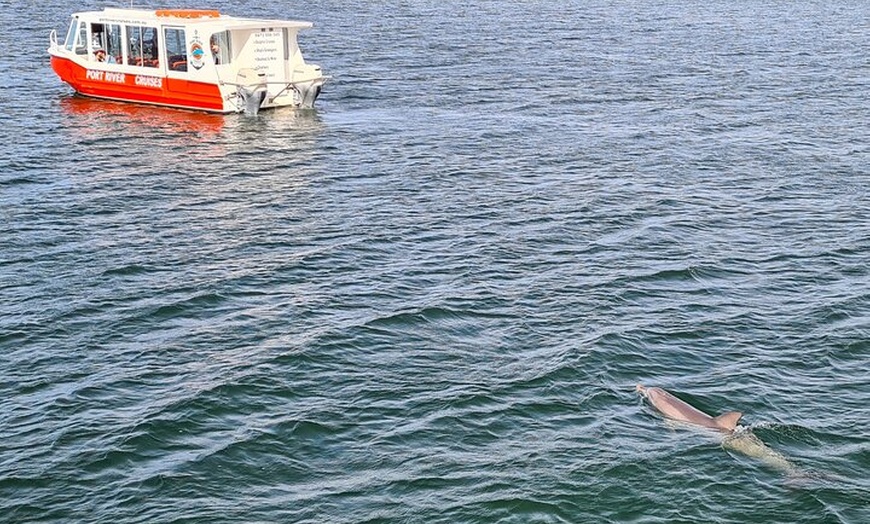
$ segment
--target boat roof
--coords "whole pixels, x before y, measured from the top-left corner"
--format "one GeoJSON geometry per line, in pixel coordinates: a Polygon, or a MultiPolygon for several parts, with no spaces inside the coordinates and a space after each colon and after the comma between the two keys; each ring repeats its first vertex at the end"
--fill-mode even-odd
{"type": "Polygon", "coordinates": [[[161,23],[173,23],[181,25],[219,25],[231,29],[294,28],[298,29],[309,28],[313,26],[311,22],[295,20],[279,20],[244,18],[240,18],[222,14],[216,10],[178,9],[163,9],[151,10],[116,8],[106,8],[102,11],[93,11],[74,13],[73,17],[89,19],[99,23],[139,24],[144,22],[161,23]]]}

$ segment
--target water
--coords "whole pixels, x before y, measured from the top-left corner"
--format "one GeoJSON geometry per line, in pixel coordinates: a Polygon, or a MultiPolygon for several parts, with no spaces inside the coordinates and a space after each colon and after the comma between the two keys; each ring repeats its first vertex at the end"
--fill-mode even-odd
{"type": "MultiPolygon", "coordinates": [[[[868,220],[870,3],[862,2],[606,2],[299,2],[290,4],[220,0],[208,5],[233,14],[314,20],[316,27],[301,38],[306,57],[332,75],[314,111],[276,111],[251,117],[203,115],[77,99],[53,76],[46,58],[49,30],[65,30],[70,4],[49,0],[36,16],[16,3],[1,2],[0,164],[0,522],[640,522],[868,522],[870,497],[868,220]],[[797,484],[763,462],[722,448],[709,434],[668,425],[633,393],[638,382],[666,387],[711,414],[737,409],[760,440],[807,476],[797,484]]],[[[87,0],[74,10],[103,7],[87,0]]]]}

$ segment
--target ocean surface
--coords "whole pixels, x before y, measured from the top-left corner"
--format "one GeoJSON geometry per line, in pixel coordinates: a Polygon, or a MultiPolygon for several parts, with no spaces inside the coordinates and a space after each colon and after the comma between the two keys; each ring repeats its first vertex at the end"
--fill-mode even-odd
{"type": "Polygon", "coordinates": [[[870,1],[437,1],[161,2],[158,7],[213,7],[234,15],[311,20],[316,27],[300,36],[305,56],[332,76],[313,110],[218,116],[75,98],[50,70],[46,49],[50,30],[64,34],[70,12],[107,6],[95,1],[25,3],[0,0],[0,437],[0,523],[868,523],[870,513],[870,1]],[[769,455],[751,456],[723,445],[718,435],[668,423],[634,391],[637,383],[661,386],[711,415],[735,409],[769,455]]]}

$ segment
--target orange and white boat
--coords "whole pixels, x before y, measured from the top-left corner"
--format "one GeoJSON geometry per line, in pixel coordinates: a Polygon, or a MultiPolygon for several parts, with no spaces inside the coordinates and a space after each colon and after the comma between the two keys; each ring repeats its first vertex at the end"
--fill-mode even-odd
{"type": "Polygon", "coordinates": [[[297,42],[298,31],[312,27],[311,22],[249,19],[232,17],[210,10],[185,10],[177,9],[149,10],[108,8],[101,11],[74,13],[64,42],[58,42],[56,31],[51,33],[49,51],[53,70],[78,93],[92,97],[222,113],[239,112],[255,113],[262,108],[285,107],[312,107],[326,79],[319,66],[305,62],[297,42]]]}

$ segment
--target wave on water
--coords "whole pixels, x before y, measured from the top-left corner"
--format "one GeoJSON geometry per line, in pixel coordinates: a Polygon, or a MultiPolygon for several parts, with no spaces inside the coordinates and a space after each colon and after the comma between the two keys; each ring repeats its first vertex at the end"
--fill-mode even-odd
{"type": "MultiPolygon", "coordinates": [[[[74,97],[33,49],[69,22],[70,3],[45,0],[37,20],[29,9],[4,9],[4,111],[0,111],[0,487],[0,519],[15,522],[677,522],[870,522],[867,354],[870,305],[867,65],[869,2],[855,0],[764,3],[624,2],[302,2],[295,13],[316,25],[299,36],[305,55],[333,76],[311,111],[262,111],[255,117],[202,114],[74,97]],[[668,385],[706,413],[746,412],[745,454],[722,451],[720,436],[671,428],[638,404],[629,387],[639,382],[668,385]],[[783,457],[797,470],[845,478],[788,489],[774,464],[783,457]]],[[[214,7],[234,15],[286,19],[282,3],[216,0],[214,7]]]]}

